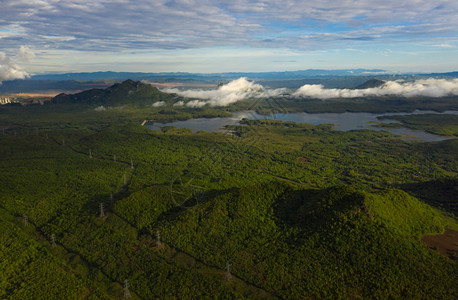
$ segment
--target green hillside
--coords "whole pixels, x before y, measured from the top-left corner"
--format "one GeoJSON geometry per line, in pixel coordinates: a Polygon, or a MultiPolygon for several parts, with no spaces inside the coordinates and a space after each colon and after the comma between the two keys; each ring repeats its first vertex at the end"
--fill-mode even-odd
{"type": "Polygon", "coordinates": [[[400,121],[406,127],[419,130],[424,130],[431,133],[440,135],[453,136],[458,136],[458,115],[448,114],[419,114],[421,115],[390,116],[386,116],[382,119],[391,119],[400,121]]]}
{"type": "Polygon", "coordinates": [[[383,86],[385,83],[385,81],[377,79],[370,79],[364,83],[354,88],[357,89],[362,89],[375,88],[383,86]]]}
{"type": "Polygon", "coordinates": [[[442,232],[448,222],[438,213],[402,191],[392,190],[381,193],[366,193],[344,186],[330,188],[322,190],[300,190],[281,184],[271,182],[262,186],[251,186],[222,194],[195,208],[178,214],[172,221],[162,220],[157,223],[167,241],[211,265],[224,266],[226,260],[232,261],[234,272],[246,280],[265,287],[267,291],[282,298],[295,299],[307,297],[330,298],[372,298],[399,297],[426,298],[431,297],[452,298],[458,295],[453,276],[457,271],[457,264],[428,251],[419,240],[420,234],[442,232]]]}
{"type": "Polygon", "coordinates": [[[70,95],[64,94],[58,95],[51,101],[55,103],[72,103],[87,104],[110,105],[118,105],[125,104],[146,106],[144,105],[151,105],[156,102],[162,101],[169,102],[175,98],[174,96],[162,92],[148,84],[143,83],[139,81],[126,80],[121,83],[117,83],[106,89],[93,89],[70,95]]]}
{"type": "MultiPolygon", "coordinates": [[[[457,230],[454,198],[458,173],[458,144],[457,139],[434,143],[407,142],[390,133],[369,130],[335,131],[331,125],[315,125],[258,120],[230,127],[234,135],[174,129],[155,131],[140,125],[144,119],[161,119],[200,116],[209,112],[205,109],[170,108],[167,115],[160,108],[127,106],[123,109],[95,111],[93,106],[57,104],[25,107],[6,106],[0,108],[0,162],[0,299],[119,299],[124,297],[127,278],[132,299],[170,298],[175,299],[223,298],[228,299],[284,298],[289,299],[384,299],[389,298],[436,299],[454,299],[458,297],[456,255],[441,255],[437,249],[427,247],[421,240],[422,235],[443,233],[446,228],[457,230]]],[[[113,95],[125,95],[129,91],[123,83],[113,95]]],[[[228,113],[215,109],[212,114],[228,113]]]]}

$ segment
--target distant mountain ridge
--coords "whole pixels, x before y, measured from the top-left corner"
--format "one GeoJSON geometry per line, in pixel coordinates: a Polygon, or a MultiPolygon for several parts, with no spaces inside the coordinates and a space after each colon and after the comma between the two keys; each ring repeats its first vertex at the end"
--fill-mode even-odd
{"type": "Polygon", "coordinates": [[[25,80],[104,80],[108,79],[117,80],[123,80],[130,79],[134,80],[147,79],[159,79],[167,81],[174,80],[191,80],[206,81],[226,79],[233,79],[243,77],[247,77],[254,80],[289,79],[320,78],[345,77],[366,76],[407,76],[415,78],[416,76],[425,77],[446,77],[458,78],[458,71],[439,73],[399,73],[393,74],[385,70],[379,69],[337,69],[333,70],[317,69],[308,69],[304,70],[275,72],[233,72],[211,73],[168,72],[115,72],[111,71],[53,74],[41,74],[33,75],[25,80]]]}
{"type": "Polygon", "coordinates": [[[5,80],[0,86],[0,95],[7,95],[17,93],[34,93],[58,91],[62,92],[81,91],[90,88],[105,88],[111,84],[129,79],[136,81],[145,80],[150,82],[163,84],[170,83],[175,83],[192,88],[198,85],[216,85],[243,77],[247,78],[270,88],[285,88],[296,89],[306,84],[320,84],[327,88],[357,88],[369,80],[374,79],[386,81],[400,80],[409,81],[428,78],[447,79],[458,78],[458,72],[438,73],[422,73],[390,74],[384,70],[372,69],[320,70],[316,69],[294,71],[246,73],[241,72],[204,74],[199,73],[171,72],[154,73],[126,72],[99,72],[34,75],[24,80],[5,80]]]}
{"type": "Polygon", "coordinates": [[[385,70],[377,69],[350,69],[334,70],[312,69],[306,70],[291,71],[275,72],[234,72],[212,73],[199,73],[177,72],[162,72],[154,73],[132,72],[111,72],[113,71],[99,72],[71,73],[57,74],[40,74],[31,76],[28,80],[92,80],[115,79],[121,80],[124,79],[134,79],[175,78],[175,79],[192,78],[203,80],[214,80],[227,78],[227,79],[243,77],[247,77],[253,79],[279,79],[310,78],[348,76],[388,74],[385,70]]]}

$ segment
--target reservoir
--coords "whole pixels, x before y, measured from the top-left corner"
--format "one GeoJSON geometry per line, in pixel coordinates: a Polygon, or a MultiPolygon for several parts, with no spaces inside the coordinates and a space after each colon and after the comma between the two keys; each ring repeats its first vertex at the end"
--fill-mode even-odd
{"type": "MultiPolygon", "coordinates": [[[[367,129],[381,131],[381,130],[390,132],[394,134],[401,135],[407,140],[418,140],[428,142],[440,141],[452,138],[430,134],[420,130],[414,130],[406,128],[381,128],[372,126],[371,122],[398,123],[396,120],[379,120],[378,117],[393,115],[428,114],[438,114],[437,112],[417,110],[411,113],[392,113],[378,114],[358,112],[359,113],[307,113],[303,112],[297,113],[280,113],[268,115],[261,115],[251,111],[234,113],[233,117],[213,118],[199,118],[167,123],[147,123],[146,126],[154,130],[158,130],[164,126],[173,126],[177,128],[188,128],[195,132],[199,131],[216,132],[225,132],[224,126],[229,125],[239,125],[241,119],[259,120],[264,119],[305,123],[316,125],[325,124],[333,124],[335,130],[345,131],[361,129],[367,129]]],[[[453,114],[457,115],[458,111],[446,111],[441,114],[453,114]]]]}

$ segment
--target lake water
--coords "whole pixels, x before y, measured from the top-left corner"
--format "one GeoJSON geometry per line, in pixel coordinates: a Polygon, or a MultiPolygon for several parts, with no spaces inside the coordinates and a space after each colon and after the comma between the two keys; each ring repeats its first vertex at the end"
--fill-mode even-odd
{"type": "MultiPolygon", "coordinates": [[[[376,122],[393,123],[398,121],[392,120],[380,120],[376,117],[392,115],[429,114],[438,114],[437,112],[416,110],[412,113],[388,113],[384,114],[362,113],[320,113],[312,114],[303,112],[301,113],[283,113],[268,115],[260,115],[251,111],[235,113],[233,117],[215,118],[202,118],[192,119],[167,123],[148,123],[146,126],[154,130],[158,130],[164,126],[173,126],[179,128],[188,128],[195,132],[199,131],[216,132],[224,132],[224,126],[229,125],[238,125],[243,118],[254,120],[265,119],[296,122],[297,123],[305,123],[317,125],[322,124],[334,124],[335,130],[346,131],[360,129],[368,129],[380,131],[387,131],[396,134],[401,135],[406,139],[420,140],[428,142],[441,141],[450,138],[431,134],[421,131],[404,128],[380,128],[371,126],[370,122],[376,122]]],[[[447,111],[441,114],[458,114],[458,111],[447,111]]]]}

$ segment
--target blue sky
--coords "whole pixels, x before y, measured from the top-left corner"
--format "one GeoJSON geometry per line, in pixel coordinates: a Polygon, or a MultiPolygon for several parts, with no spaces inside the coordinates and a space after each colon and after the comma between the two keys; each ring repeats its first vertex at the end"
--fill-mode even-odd
{"type": "Polygon", "coordinates": [[[441,72],[458,70],[458,0],[423,0],[383,1],[363,0],[269,1],[233,0],[209,1],[187,0],[164,1],[156,0],[0,0],[0,80],[31,73],[103,71],[177,72],[279,71],[307,69],[379,68],[392,72],[441,72]]]}

